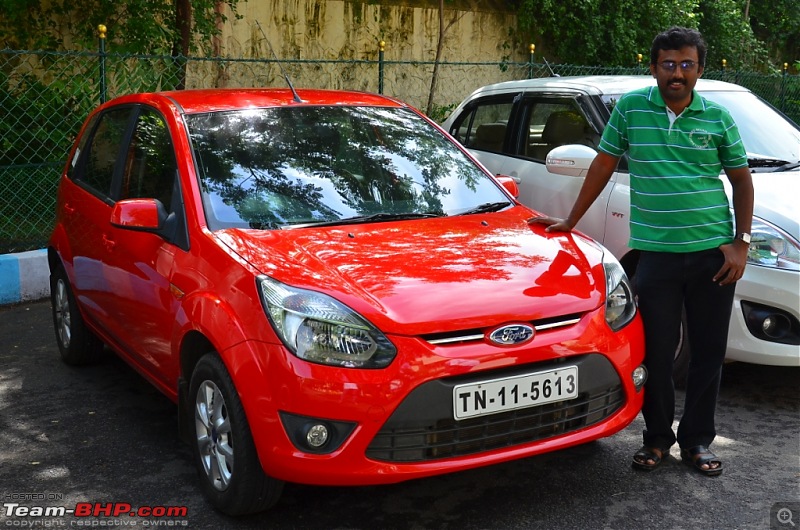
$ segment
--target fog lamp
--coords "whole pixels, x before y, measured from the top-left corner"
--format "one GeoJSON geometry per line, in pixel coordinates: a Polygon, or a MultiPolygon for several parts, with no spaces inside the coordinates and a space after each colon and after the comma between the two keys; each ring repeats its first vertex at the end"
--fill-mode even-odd
{"type": "Polygon", "coordinates": [[[308,430],[306,434],[306,440],[310,447],[317,448],[323,446],[328,439],[329,436],[327,427],[323,424],[313,424],[308,430]]]}
{"type": "Polygon", "coordinates": [[[768,337],[775,338],[779,338],[786,334],[791,329],[791,323],[785,316],[778,314],[772,314],[763,319],[762,325],[762,330],[768,337]]]}
{"type": "Polygon", "coordinates": [[[647,379],[647,370],[643,365],[639,365],[632,373],[632,380],[637,392],[641,390],[645,383],[647,379]]]}

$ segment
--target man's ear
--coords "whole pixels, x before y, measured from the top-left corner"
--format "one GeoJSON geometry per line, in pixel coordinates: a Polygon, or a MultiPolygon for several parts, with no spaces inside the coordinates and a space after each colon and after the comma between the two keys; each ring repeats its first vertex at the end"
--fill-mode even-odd
{"type": "Polygon", "coordinates": [[[650,64],[649,66],[652,77],[656,78],[657,77],[656,73],[657,65],[653,64],[650,64]]]}
{"type": "Polygon", "coordinates": [[[702,65],[698,65],[698,78],[702,76],[704,72],[704,68],[702,65]]]}

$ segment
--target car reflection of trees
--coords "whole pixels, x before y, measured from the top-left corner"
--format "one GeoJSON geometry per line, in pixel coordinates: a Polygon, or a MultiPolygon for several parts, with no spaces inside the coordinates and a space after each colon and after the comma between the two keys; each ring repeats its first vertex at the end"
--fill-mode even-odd
{"type": "Polygon", "coordinates": [[[217,195],[227,205],[235,209],[242,221],[252,228],[276,228],[289,223],[335,220],[344,217],[382,212],[404,213],[409,212],[443,213],[442,199],[452,192],[446,186],[447,179],[454,176],[474,192],[480,172],[452,154],[457,152],[433,128],[409,111],[367,108],[310,107],[302,109],[273,109],[250,112],[233,112],[191,116],[189,121],[204,192],[217,195]]]}

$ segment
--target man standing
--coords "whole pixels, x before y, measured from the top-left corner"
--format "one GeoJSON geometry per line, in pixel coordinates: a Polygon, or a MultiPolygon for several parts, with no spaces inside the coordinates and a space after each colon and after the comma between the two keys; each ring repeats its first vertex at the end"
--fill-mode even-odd
{"type": "Polygon", "coordinates": [[[619,100],[604,131],[599,150],[567,219],[543,217],[530,220],[548,225],[547,231],[571,231],[610,179],[620,156],[628,152],[631,190],[630,247],[641,252],[634,280],[645,331],[647,378],[642,413],[645,421],[644,444],[633,456],[633,468],[649,471],[657,467],[677,440],[683,460],[704,475],[720,475],[723,463],[708,449],[716,434],[714,418],[736,282],[744,272],[749,244],[753,205],[753,188],[745,150],[737,128],[727,110],[699,95],[694,88],[705,67],[706,45],[699,31],[675,26],[655,37],[651,50],[650,70],[658,86],[632,91],[619,100]],[[692,355],[689,367],[684,408],[676,435],[672,428],[675,412],[675,398],[672,371],[684,306],[692,355]],[[733,219],[720,175],[723,169],[733,188],[733,219]]]}

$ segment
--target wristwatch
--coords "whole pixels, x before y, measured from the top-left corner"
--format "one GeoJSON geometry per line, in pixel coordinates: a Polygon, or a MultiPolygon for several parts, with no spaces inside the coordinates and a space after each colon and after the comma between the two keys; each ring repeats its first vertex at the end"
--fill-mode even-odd
{"type": "Polygon", "coordinates": [[[740,233],[736,236],[736,239],[741,240],[749,245],[751,241],[751,234],[744,232],[740,233]]]}

